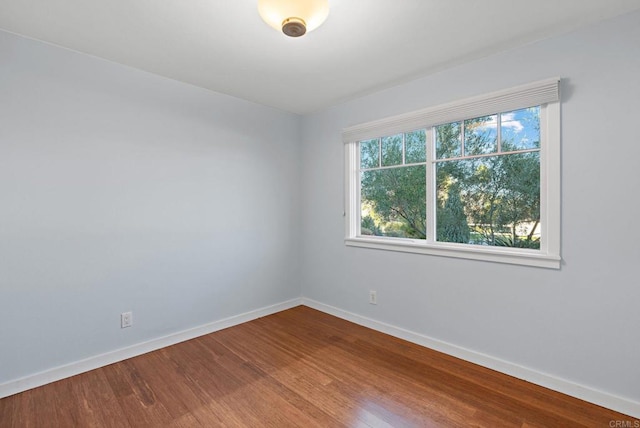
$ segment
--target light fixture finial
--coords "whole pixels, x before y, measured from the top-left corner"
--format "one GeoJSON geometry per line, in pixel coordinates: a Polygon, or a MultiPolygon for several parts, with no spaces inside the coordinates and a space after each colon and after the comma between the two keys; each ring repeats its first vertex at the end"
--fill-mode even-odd
{"type": "Polygon", "coordinates": [[[299,18],[292,17],[284,20],[282,24],[282,32],[286,35],[292,37],[299,37],[305,34],[307,30],[306,29],[306,24],[303,19],[299,18]]]}
{"type": "Polygon", "coordinates": [[[267,24],[290,37],[299,37],[319,27],[327,18],[329,11],[329,7],[328,0],[258,0],[258,10],[261,17],[267,24]]]}

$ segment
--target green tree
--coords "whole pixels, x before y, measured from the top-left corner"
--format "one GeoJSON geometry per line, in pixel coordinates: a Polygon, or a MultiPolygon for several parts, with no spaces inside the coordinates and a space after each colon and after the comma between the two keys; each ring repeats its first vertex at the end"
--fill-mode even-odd
{"type": "Polygon", "coordinates": [[[375,221],[371,216],[368,215],[361,218],[361,235],[370,235],[381,236],[382,232],[381,228],[377,225],[375,221]]]}
{"type": "Polygon", "coordinates": [[[426,167],[422,165],[366,171],[362,173],[361,188],[361,197],[364,202],[369,203],[377,215],[389,224],[390,233],[387,235],[396,235],[404,237],[424,239],[426,235],[426,167]],[[392,227],[395,222],[400,227],[392,227]]]}
{"type": "Polygon", "coordinates": [[[443,204],[438,204],[437,221],[437,240],[443,242],[469,243],[470,237],[469,227],[467,223],[467,217],[464,211],[464,206],[460,197],[460,188],[457,182],[448,185],[447,196],[443,204]]]}
{"type": "Polygon", "coordinates": [[[472,173],[463,181],[462,190],[466,211],[471,223],[475,225],[475,231],[482,235],[486,244],[491,245],[537,247],[533,234],[540,219],[540,165],[538,152],[530,152],[480,158],[471,161],[472,173]],[[526,223],[534,224],[524,239],[519,236],[518,227],[526,223]],[[504,233],[510,233],[509,239],[505,238],[504,233]]]}
{"type": "Polygon", "coordinates": [[[524,247],[539,247],[539,242],[533,239],[533,234],[540,220],[540,164],[538,151],[520,154],[504,156],[503,162],[501,166],[505,170],[504,179],[504,195],[497,216],[498,223],[509,225],[511,230],[511,235],[509,243],[513,246],[524,247]],[[534,223],[528,234],[522,240],[517,232],[518,225],[525,223],[534,223]]]}

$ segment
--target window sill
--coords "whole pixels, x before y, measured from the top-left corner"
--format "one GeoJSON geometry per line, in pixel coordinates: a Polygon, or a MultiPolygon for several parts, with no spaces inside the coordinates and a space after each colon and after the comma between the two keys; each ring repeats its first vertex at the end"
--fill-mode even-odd
{"type": "Polygon", "coordinates": [[[393,251],[414,253],[493,262],[556,269],[560,269],[561,258],[557,255],[545,254],[535,250],[519,249],[505,249],[494,247],[471,246],[458,244],[442,243],[427,244],[423,241],[399,238],[350,237],[345,239],[345,245],[350,246],[393,251]]]}

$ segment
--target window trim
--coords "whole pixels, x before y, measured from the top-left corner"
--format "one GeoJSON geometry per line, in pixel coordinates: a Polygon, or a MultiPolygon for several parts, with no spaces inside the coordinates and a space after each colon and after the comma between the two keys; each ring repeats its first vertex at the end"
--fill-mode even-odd
{"type": "MultiPolygon", "coordinates": [[[[560,191],[561,169],[561,146],[559,78],[553,78],[505,90],[358,125],[345,129],[342,134],[345,145],[345,244],[349,246],[441,256],[558,269],[561,264],[560,247],[561,195],[560,191]],[[361,219],[359,161],[358,141],[422,129],[427,129],[428,147],[435,148],[430,140],[434,126],[446,123],[540,105],[541,136],[540,149],[540,189],[541,245],[539,250],[481,246],[434,241],[433,238],[425,240],[357,235],[361,219]]],[[[434,208],[435,194],[435,162],[433,154],[429,152],[427,162],[427,199],[434,208]]],[[[429,218],[431,232],[435,231],[435,215],[429,218]]]]}

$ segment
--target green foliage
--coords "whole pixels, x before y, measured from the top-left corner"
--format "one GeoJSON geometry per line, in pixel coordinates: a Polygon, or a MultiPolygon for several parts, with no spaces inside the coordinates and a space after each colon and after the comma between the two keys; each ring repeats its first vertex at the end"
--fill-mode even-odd
{"type": "Polygon", "coordinates": [[[540,240],[537,238],[527,237],[523,239],[515,238],[515,241],[512,234],[508,234],[506,235],[497,235],[495,238],[495,246],[512,247],[523,248],[536,249],[540,249],[540,240]]]}
{"type": "Polygon", "coordinates": [[[455,183],[448,186],[447,197],[442,205],[439,203],[437,215],[437,240],[443,242],[469,243],[470,237],[470,231],[467,222],[467,217],[464,211],[464,206],[460,197],[460,190],[458,185],[455,183]]]}
{"type": "Polygon", "coordinates": [[[463,192],[463,197],[466,203],[465,210],[471,223],[475,225],[475,230],[483,235],[485,245],[500,245],[496,240],[497,233],[508,228],[512,233],[511,242],[517,243],[518,239],[517,232],[519,225],[526,223],[538,224],[540,215],[539,170],[539,154],[535,152],[481,158],[468,161],[469,174],[464,181],[463,192]]]}
{"type": "MultiPolygon", "coordinates": [[[[498,155],[497,115],[440,125],[435,128],[436,170],[436,223],[438,241],[524,248],[539,248],[540,242],[535,233],[540,221],[540,160],[538,151],[524,152],[498,155]],[[477,157],[459,159],[463,156],[481,155],[477,157]]],[[[402,134],[393,136],[361,143],[361,168],[392,167],[362,171],[361,180],[361,199],[367,213],[362,220],[362,234],[425,239],[427,218],[426,199],[426,165],[402,165],[402,134]]],[[[508,152],[540,148],[538,108],[516,111],[520,116],[514,120],[514,112],[502,115],[510,121],[502,127],[501,152],[508,152]],[[538,137],[517,132],[520,118],[529,121],[528,129],[538,130],[538,137]]],[[[405,133],[405,163],[425,162],[425,132],[405,133]]]]}
{"type": "Polygon", "coordinates": [[[370,216],[364,216],[361,220],[361,235],[372,235],[381,236],[382,232],[381,228],[377,225],[374,219],[370,216]]]}
{"type": "Polygon", "coordinates": [[[442,125],[436,127],[436,159],[442,159],[451,158],[461,156],[461,128],[460,123],[456,122],[442,125]]]}
{"type": "Polygon", "coordinates": [[[387,166],[402,165],[402,149],[403,145],[402,134],[388,137],[381,138],[381,162],[382,166],[387,166]]]}
{"type": "Polygon", "coordinates": [[[426,237],[426,169],[424,165],[366,171],[362,173],[362,187],[361,194],[362,200],[368,202],[376,213],[388,224],[389,234],[385,227],[384,236],[398,236],[423,239],[426,237]],[[397,222],[401,225],[392,225],[397,222]]]}

